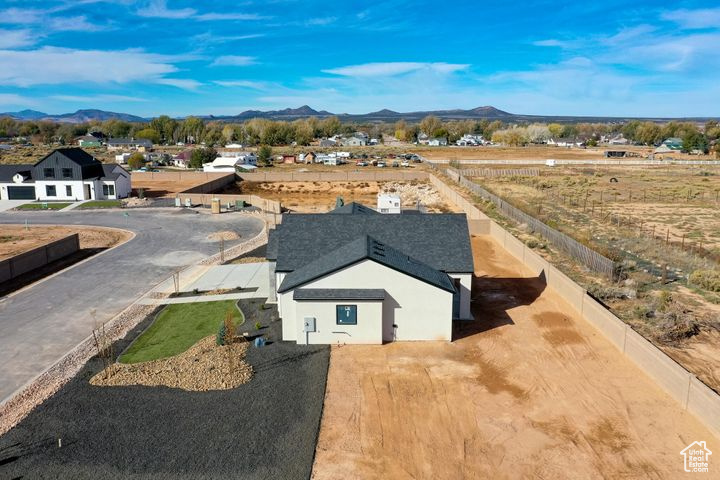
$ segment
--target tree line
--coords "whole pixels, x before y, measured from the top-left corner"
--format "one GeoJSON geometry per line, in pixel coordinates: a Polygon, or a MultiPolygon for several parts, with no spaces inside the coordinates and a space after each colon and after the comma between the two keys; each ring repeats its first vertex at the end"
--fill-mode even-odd
{"type": "Polygon", "coordinates": [[[145,138],[156,144],[203,144],[219,146],[234,143],[252,146],[261,145],[309,145],[315,138],[324,138],[339,134],[351,134],[356,131],[364,131],[374,138],[382,139],[383,135],[392,136],[402,142],[416,142],[421,132],[430,137],[444,137],[452,144],[466,134],[480,135],[495,142],[516,146],[545,142],[551,138],[566,138],[582,141],[591,146],[597,144],[602,137],[622,135],[632,143],[644,145],[657,145],[669,138],[680,138],[685,151],[718,149],[720,137],[720,124],[714,120],[702,125],[690,122],[671,121],[664,124],[635,120],[624,123],[508,123],[498,120],[456,120],[444,121],[430,114],[419,122],[398,121],[394,123],[380,122],[366,123],[344,122],[334,115],[322,119],[313,117],[291,121],[280,121],[256,118],[241,122],[229,122],[193,117],[174,119],[165,114],[146,122],[131,122],[115,119],[78,124],[59,123],[47,121],[23,121],[5,117],[0,118],[0,137],[25,137],[37,142],[71,144],[77,137],[97,131],[110,138],[124,137],[145,138]]]}

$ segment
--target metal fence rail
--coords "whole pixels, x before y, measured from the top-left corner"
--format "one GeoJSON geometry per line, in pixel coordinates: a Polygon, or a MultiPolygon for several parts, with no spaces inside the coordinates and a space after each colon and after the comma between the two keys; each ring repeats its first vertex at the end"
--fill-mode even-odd
{"type": "Polygon", "coordinates": [[[462,175],[469,177],[491,177],[489,178],[508,176],[540,176],[540,170],[536,168],[519,168],[517,169],[463,169],[458,172],[462,175]]]}
{"type": "Polygon", "coordinates": [[[511,205],[496,195],[489,192],[477,184],[460,175],[458,183],[481,197],[491,201],[503,215],[521,224],[527,224],[531,230],[540,234],[552,244],[583,264],[589,269],[612,279],[615,271],[615,263],[611,260],[561,232],[556,230],[530,215],[511,205]]]}
{"type": "Polygon", "coordinates": [[[550,243],[584,265],[590,270],[601,274],[610,279],[614,279],[615,269],[615,262],[577,241],[565,234],[556,230],[537,219],[508,203],[496,195],[491,193],[463,176],[462,172],[452,168],[440,168],[435,164],[424,159],[425,163],[433,169],[442,171],[454,180],[477,195],[492,202],[503,215],[521,224],[527,224],[531,230],[540,234],[550,243]]]}

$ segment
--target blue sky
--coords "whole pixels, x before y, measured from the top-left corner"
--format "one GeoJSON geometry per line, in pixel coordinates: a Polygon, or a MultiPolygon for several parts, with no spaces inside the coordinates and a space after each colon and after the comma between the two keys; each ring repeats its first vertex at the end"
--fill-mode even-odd
{"type": "Polygon", "coordinates": [[[364,113],[383,108],[410,111],[491,105],[515,113],[557,115],[720,116],[720,8],[716,2],[630,2],[474,1],[445,3],[396,0],[378,2],[265,0],[261,1],[140,1],[64,0],[60,1],[2,0],[0,8],[0,112],[28,108],[58,114],[82,108],[97,108],[143,115],[235,114],[247,109],[272,109],[308,105],[338,113],[364,113]]]}

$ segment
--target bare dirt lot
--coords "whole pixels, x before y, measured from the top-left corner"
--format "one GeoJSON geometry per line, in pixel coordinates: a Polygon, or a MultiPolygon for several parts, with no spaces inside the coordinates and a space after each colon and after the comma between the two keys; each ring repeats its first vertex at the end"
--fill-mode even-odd
{"type": "Polygon", "coordinates": [[[99,249],[110,248],[131,238],[131,233],[121,230],[96,227],[92,228],[86,227],[32,226],[27,229],[22,225],[2,225],[0,232],[0,260],[16,255],[74,233],[79,233],[80,249],[99,249]]]}
{"type": "Polygon", "coordinates": [[[238,183],[231,193],[254,194],[268,199],[281,201],[283,206],[293,211],[306,213],[325,212],[335,207],[337,196],[342,197],[345,203],[358,202],[373,208],[377,205],[377,194],[381,192],[394,193],[400,195],[404,207],[415,207],[418,201],[431,212],[452,212],[452,208],[434,188],[428,182],[416,181],[403,182],[389,181],[363,181],[331,182],[327,181],[305,182],[250,182],[244,181],[238,183]]]}
{"type": "Polygon", "coordinates": [[[137,196],[140,189],[144,190],[144,196],[149,198],[170,197],[174,197],[178,193],[185,191],[198,185],[207,182],[207,180],[178,180],[164,181],[141,178],[137,175],[133,175],[132,180],[133,196],[137,196]]]}
{"type": "Polygon", "coordinates": [[[473,241],[476,275],[473,304],[476,321],[457,331],[454,343],[436,342],[396,343],[379,346],[341,346],[332,349],[324,409],[312,478],[317,479],[433,478],[437,479],[478,478],[678,478],[684,473],[680,451],[696,439],[706,440],[710,449],[719,445],[716,438],[622,355],[598,332],[576,316],[561,298],[526,270],[489,237],[474,237],[473,241]]]}
{"type": "MultiPolygon", "coordinates": [[[[420,154],[429,159],[448,160],[535,160],[558,159],[599,159],[604,157],[604,152],[608,150],[623,150],[631,152],[641,158],[646,158],[652,151],[651,147],[631,146],[603,146],[583,148],[571,148],[548,145],[531,145],[523,147],[489,146],[473,147],[411,147],[412,152],[420,154]]],[[[675,159],[684,159],[701,160],[714,159],[710,155],[690,155],[673,152],[670,156],[675,159]]],[[[661,158],[662,154],[655,157],[661,158]]]]}

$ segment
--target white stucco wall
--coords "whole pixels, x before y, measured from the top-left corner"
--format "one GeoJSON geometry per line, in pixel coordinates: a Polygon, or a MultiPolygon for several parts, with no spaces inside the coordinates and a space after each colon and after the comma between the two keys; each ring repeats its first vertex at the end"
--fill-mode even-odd
{"type": "Polygon", "coordinates": [[[448,275],[454,279],[460,279],[460,302],[459,319],[464,320],[472,320],[471,305],[472,274],[464,274],[452,273],[448,275]]]}
{"type": "Polygon", "coordinates": [[[76,181],[70,180],[66,181],[60,180],[55,180],[49,181],[39,180],[35,182],[36,196],[41,200],[67,200],[72,201],[85,199],[84,192],[83,181],[76,181]],[[46,195],[46,185],[52,185],[56,187],[56,196],[50,197],[46,195]],[[66,186],[72,186],[72,195],[67,195],[66,190],[66,186]]]}
{"type": "Polygon", "coordinates": [[[295,336],[299,345],[308,342],[312,344],[381,344],[383,340],[382,329],[382,314],[383,306],[381,301],[354,301],[301,301],[295,302],[296,328],[295,336]],[[357,305],[357,325],[338,325],[336,319],[336,305],[357,305]],[[316,332],[304,333],[304,317],[312,317],[316,319],[316,332]]]}
{"type": "MultiPolygon", "coordinates": [[[[383,341],[404,340],[452,340],[452,293],[443,290],[370,260],[365,260],[361,262],[306,284],[299,288],[344,288],[385,289],[386,295],[382,309],[383,341]]],[[[302,318],[296,311],[298,302],[292,301],[292,290],[278,295],[279,312],[283,322],[283,340],[296,340],[297,323],[302,322],[302,318]]],[[[281,284],[284,274],[278,274],[278,285],[281,284]]],[[[338,301],[334,304],[346,304],[351,302],[338,301]]]]}

